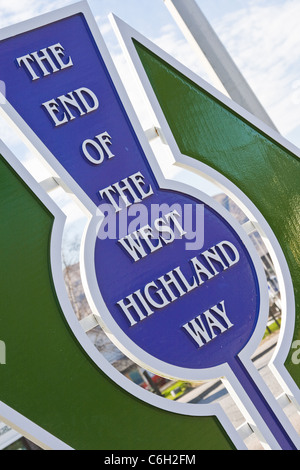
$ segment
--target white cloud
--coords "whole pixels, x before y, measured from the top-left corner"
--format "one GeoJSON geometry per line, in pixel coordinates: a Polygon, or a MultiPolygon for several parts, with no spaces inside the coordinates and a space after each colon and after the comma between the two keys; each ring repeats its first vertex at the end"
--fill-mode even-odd
{"type": "Polygon", "coordinates": [[[206,74],[206,72],[203,67],[200,63],[197,55],[186,40],[182,36],[178,34],[178,30],[175,24],[169,24],[161,28],[161,33],[159,37],[155,37],[152,39],[158,46],[176,59],[184,65],[205,79],[209,79],[206,74]]]}
{"type": "Polygon", "coordinates": [[[225,16],[214,24],[215,29],[238,66],[282,133],[286,135],[292,131],[300,125],[299,103],[295,99],[295,85],[299,80],[300,46],[299,24],[300,12],[300,0],[286,0],[281,2],[253,0],[249,5],[225,16]]]}
{"type": "Polygon", "coordinates": [[[19,0],[0,0],[0,27],[4,27],[11,24],[14,24],[33,17],[46,12],[65,6],[74,2],[66,0],[51,0],[51,2],[44,0],[22,0],[22,2],[19,0]]]}

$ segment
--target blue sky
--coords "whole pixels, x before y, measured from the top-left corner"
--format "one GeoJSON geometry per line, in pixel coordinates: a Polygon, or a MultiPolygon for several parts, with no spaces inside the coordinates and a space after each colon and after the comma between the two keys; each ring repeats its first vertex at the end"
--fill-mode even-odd
{"type": "MultiPolygon", "coordinates": [[[[300,31],[299,27],[300,7],[300,0],[196,0],[245,77],[262,103],[282,135],[300,148],[300,31]]],[[[121,49],[109,23],[107,16],[111,11],[150,39],[206,80],[211,82],[193,49],[186,41],[165,5],[163,0],[87,0],[90,6],[130,97],[135,98],[135,85],[128,81],[128,69],[121,49]]],[[[72,3],[73,0],[0,0],[0,28],[4,27],[72,3]]],[[[16,154],[39,181],[47,176],[42,167],[33,166],[29,151],[20,141],[3,120],[0,120],[1,138],[16,154]]],[[[61,193],[60,202],[67,208],[68,202],[61,193]]],[[[79,217],[72,207],[71,214],[75,221],[79,217]]]]}

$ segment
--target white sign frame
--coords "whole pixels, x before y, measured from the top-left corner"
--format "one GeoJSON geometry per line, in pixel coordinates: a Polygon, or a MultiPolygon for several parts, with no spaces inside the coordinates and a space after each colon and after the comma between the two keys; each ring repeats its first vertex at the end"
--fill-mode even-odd
{"type": "MultiPolygon", "coordinates": [[[[164,137],[164,141],[169,147],[174,159],[174,166],[179,171],[173,173],[173,179],[194,186],[201,186],[199,175],[214,183],[242,208],[244,212],[260,231],[263,238],[274,262],[280,288],[282,304],[282,322],[278,344],[270,363],[269,367],[287,395],[293,396],[296,403],[300,405],[300,391],[285,367],[285,361],[292,345],[295,323],[295,300],[292,279],[281,247],[271,228],[261,213],[249,198],[227,178],[207,165],[181,153],[153,90],[134,45],[132,39],[137,41],[226,106],[267,136],[300,158],[300,150],[277,132],[217,90],[186,67],[120,19],[111,14],[110,17],[111,23],[129,63],[133,74],[140,87],[141,92],[149,108],[152,112],[153,121],[164,137]]],[[[249,344],[239,356],[247,367],[248,371],[256,380],[265,396],[270,398],[270,394],[264,382],[257,377],[257,372],[250,358],[251,345],[249,344]]],[[[246,398],[241,399],[242,390],[239,390],[239,386],[236,382],[233,387],[236,394],[236,401],[240,403],[241,408],[245,408],[246,398]]],[[[299,442],[299,437],[295,430],[287,423],[295,441],[299,442]]],[[[230,383],[234,383],[235,379],[231,376],[230,383]]],[[[280,413],[282,418],[286,422],[285,416],[280,413]]]]}

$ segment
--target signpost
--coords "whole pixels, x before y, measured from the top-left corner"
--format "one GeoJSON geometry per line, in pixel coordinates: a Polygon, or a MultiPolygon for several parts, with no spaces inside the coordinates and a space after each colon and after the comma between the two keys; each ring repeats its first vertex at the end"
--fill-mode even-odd
{"type": "MultiPolygon", "coordinates": [[[[252,167],[260,158],[266,163],[264,176],[270,174],[269,188],[273,185],[275,158],[288,169],[282,177],[282,183],[278,181],[282,196],[286,201],[291,196],[286,181],[290,177],[290,188],[298,193],[299,167],[299,151],[271,129],[208,85],[123,22],[113,17],[112,21],[142,86],[146,97],[154,112],[157,126],[161,127],[166,140],[170,147],[178,166],[198,171],[219,183],[229,195],[240,203],[251,220],[259,221],[261,233],[268,239],[268,247],[274,255],[279,272],[283,276],[280,281],[287,314],[282,336],[280,355],[278,351],[272,367],[286,390],[293,390],[293,396],[299,397],[299,390],[288,375],[283,363],[286,357],[287,346],[292,343],[294,319],[294,301],[288,298],[293,293],[288,268],[280,247],[270,227],[262,215],[251,202],[256,200],[270,222],[274,223],[265,206],[262,196],[258,203],[257,199],[258,185],[254,183],[255,191],[249,182],[251,177],[257,181],[257,167],[252,167]],[[261,153],[271,159],[273,157],[272,166],[263,159],[261,153]],[[254,140],[260,139],[260,144],[255,151],[254,140]],[[187,156],[197,159],[198,163],[193,162],[187,156]],[[296,172],[293,178],[290,173],[292,169],[296,172]],[[236,165],[238,160],[241,164],[243,168],[236,165]],[[275,152],[274,140],[278,144],[275,152]],[[239,188],[231,182],[237,181],[239,188]],[[251,195],[251,200],[247,199],[247,194],[251,195]],[[280,150],[284,145],[286,150],[280,150]],[[241,186],[245,192],[240,191],[241,186]],[[234,165],[237,171],[233,170],[234,165]]],[[[262,398],[267,395],[250,360],[249,342],[244,351],[237,353],[231,352],[231,358],[236,358],[233,364],[228,356],[227,363],[244,389],[268,424],[273,434],[283,448],[287,443],[283,435],[279,436],[277,432],[281,427],[280,423],[275,432],[268,409],[271,402],[262,398]],[[256,377],[261,389],[253,387],[256,377]],[[240,358],[246,366],[241,368],[240,358]]],[[[238,402],[247,403],[247,398],[239,396],[238,402]]],[[[289,258],[291,268],[295,267],[295,259],[289,258]]],[[[261,194],[266,191],[266,184],[258,190],[261,194]]],[[[279,418],[280,413],[275,404],[273,409],[279,418]]],[[[293,237],[300,233],[298,225],[293,237]]],[[[232,388],[237,391],[239,387],[236,383],[232,388]]],[[[273,212],[275,206],[271,204],[273,212]]],[[[276,191],[276,186],[271,190],[276,191]]]]}
{"type": "MultiPolygon", "coordinates": [[[[99,323],[115,344],[127,355],[143,367],[166,377],[195,381],[225,376],[241,400],[270,447],[292,450],[299,447],[299,439],[270,393],[264,391],[258,374],[250,364],[250,357],[262,339],[268,317],[268,296],[267,285],[260,259],[244,230],[230,214],[196,187],[186,182],[166,179],[140,130],[105,47],[85,3],[3,31],[0,36],[0,62],[1,78],[7,85],[7,102],[1,109],[37,150],[54,173],[62,179],[88,214],[90,220],[82,245],[82,272],[86,294],[99,323]]],[[[203,414],[186,407],[177,407],[134,387],[112,370],[87,341],[71,313],[64,311],[68,323],[80,344],[95,363],[121,386],[143,400],[163,409],[184,414],[203,414]]],[[[59,299],[61,286],[55,285],[59,299]]],[[[53,249],[60,250],[59,239],[53,249]]],[[[52,263],[52,271],[57,272],[58,267],[52,263]]]]}

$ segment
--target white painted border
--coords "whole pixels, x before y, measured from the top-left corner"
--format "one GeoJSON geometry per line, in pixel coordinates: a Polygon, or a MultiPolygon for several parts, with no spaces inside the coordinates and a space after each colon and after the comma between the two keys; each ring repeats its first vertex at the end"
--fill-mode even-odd
{"type": "MultiPolygon", "coordinates": [[[[286,392],[293,395],[300,404],[300,391],[284,366],[293,338],[295,322],[295,301],[292,281],[287,263],[277,239],[267,222],[250,199],[229,180],[212,168],[181,153],[170,129],[146,74],[132,41],[132,37],[150,50],[199,86],[205,90],[230,109],[239,115],[253,126],[299,158],[300,152],[298,148],[285,139],[279,134],[214,88],[202,79],[192,72],[121,20],[111,14],[111,22],[127,57],[132,66],[133,72],[141,86],[141,90],[153,113],[153,118],[157,126],[161,128],[165,139],[175,159],[174,165],[183,170],[177,172],[175,177],[177,181],[188,183],[197,187],[197,174],[203,176],[217,184],[221,189],[240,205],[250,220],[257,222],[261,228],[261,233],[275,263],[282,296],[283,314],[283,322],[277,347],[270,366],[286,392]],[[192,171],[195,177],[190,176],[192,171]]],[[[271,397],[249,360],[251,353],[251,347],[249,343],[239,356],[256,382],[264,389],[264,394],[271,399],[270,403],[274,403],[274,397],[271,397]]],[[[299,447],[299,437],[293,427],[291,436],[299,447]]],[[[290,428],[279,409],[279,415],[290,428]]],[[[230,381],[235,382],[232,376],[230,381]]]]}
{"type": "MultiPolygon", "coordinates": [[[[111,379],[129,393],[141,400],[165,411],[188,416],[216,416],[236,448],[246,450],[245,445],[225,414],[220,405],[194,405],[174,402],[148,392],[132,382],[116,370],[98,351],[85,334],[78,321],[68,299],[61,268],[61,242],[63,230],[63,223],[55,221],[51,243],[51,263],[54,282],[58,298],[65,316],[70,327],[78,341],[98,367],[111,379]]],[[[20,34],[78,13],[83,13],[88,22],[90,28],[121,97],[130,119],[140,128],[138,121],[134,114],[111,59],[88,4],[84,1],[4,29],[0,31],[0,40],[20,34]]],[[[76,196],[81,206],[90,217],[97,213],[97,209],[85,194],[58,162],[55,158],[8,102],[0,106],[0,112],[20,134],[32,151],[40,158],[54,176],[59,175],[66,184],[76,196]]],[[[67,447],[46,432],[11,409],[7,410],[6,404],[1,404],[0,413],[4,421],[12,426],[21,430],[29,428],[29,434],[35,442],[42,442],[44,446],[58,450],[67,447]]],[[[48,201],[54,214],[58,214],[53,207],[53,203],[16,159],[10,154],[12,165],[28,185],[47,206],[48,201]]],[[[158,174],[161,170],[153,158],[153,164],[158,174]]],[[[141,128],[138,133],[145,139],[141,128]]],[[[3,153],[8,153],[3,147],[3,153]]]]}

